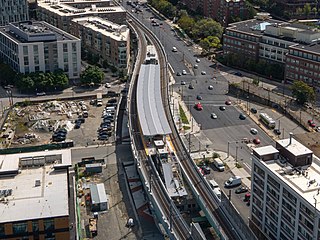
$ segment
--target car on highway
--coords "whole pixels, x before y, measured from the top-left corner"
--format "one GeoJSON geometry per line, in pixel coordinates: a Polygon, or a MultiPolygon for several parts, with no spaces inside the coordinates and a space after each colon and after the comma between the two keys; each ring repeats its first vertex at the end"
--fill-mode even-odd
{"type": "Polygon", "coordinates": [[[181,81],[181,85],[186,85],[186,82],[185,81],[181,81]]]}
{"type": "Polygon", "coordinates": [[[209,90],[213,90],[213,86],[211,85],[209,85],[208,88],[209,90]]]}
{"type": "Polygon", "coordinates": [[[186,75],[187,74],[186,70],[182,70],[182,75],[186,75]]]}
{"type": "Polygon", "coordinates": [[[222,111],[226,110],[227,109],[223,106],[221,106],[218,108],[222,111]]]}
{"type": "Polygon", "coordinates": [[[201,71],[201,75],[206,75],[206,72],[205,71],[201,71]]]}
{"type": "Polygon", "coordinates": [[[231,105],[231,101],[230,100],[226,100],[225,103],[227,105],[231,105]]]}
{"type": "Polygon", "coordinates": [[[240,72],[235,72],[234,75],[242,77],[244,75],[240,72]]]}
{"type": "Polygon", "coordinates": [[[308,122],[309,126],[313,127],[317,126],[316,125],[313,120],[309,119],[311,120],[308,120],[308,122]]]}
{"type": "Polygon", "coordinates": [[[198,100],[202,100],[202,96],[201,95],[197,95],[196,98],[198,100]]]}
{"type": "Polygon", "coordinates": [[[213,119],[217,119],[217,115],[215,113],[211,113],[211,118],[213,119]]]}
{"type": "Polygon", "coordinates": [[[276,135],[281,135],[281,133],[280,129],[275,128],[273,131],[276,135]]]}
{"type": "Polygon", "coordinates": [[[195,104],[195,109],[199,111],[203,110],[203,108],[200,102],[199,102],[195,104]]]}
{"type": "Polygon", "coordinates": [[[257,145],[261,143],[260,139],[259,138],[255,138],[254,140],[253,138],[253,143],[257,145]]]}
{"type": "Polygon", "coordinates": [[[258,133],[258,130],[255,128],[251,128],[250,130],[250,134],[251,132],[254,136],[255,135],[258,133]]]}
{"type": "Polygon", "coordinates": [[[44,92],[37,92],[36,95],[39,96],[45,96],[47,94],[44,92]]]}
{"type": "Polygon", "coordinates": [[[181,76],[182,75],[181,72],[177,72],[176,75],[177,76],[181,76]]]}
{"type": "Polygon", "coordinates": [[[191,84],[190,83],[188,88],[190,89],[194,89],[194,86],[191,84]]]}
{"type": "Polygon", "coordinates": [[[245,120],[246,118],[246,116],[242,113],[240,113],[239,118],[241,120],[245,120]]]}
{"type": "Polygon", "coordinates": [[[235,191],[236,194],[240,194],[243,193],[248,192],[248,187],[242,186],[237,189],[235,191]]]}
{"type": "Polygon", "coordinates": [[[257,109],[255,108],[251,108],[250,111],[255,114],[257,113],[257,109]]]}
{"type": "Polygon", "coordinates": [[[196,59],[196,62],[199,63],[200,63],[200,59],[196,59]]]}

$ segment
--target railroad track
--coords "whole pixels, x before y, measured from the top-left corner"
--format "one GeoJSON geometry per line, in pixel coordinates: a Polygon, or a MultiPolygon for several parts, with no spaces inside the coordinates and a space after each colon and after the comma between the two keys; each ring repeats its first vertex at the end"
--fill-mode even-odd
{"type": "MultiPolygon", "coordinates": [[[[131,121],[131,128],[134,130],[133,135],[136,148],[139,156],[139,162],[143,172],[145,172],[148,176],[150,189],[160,208],[165,215],[162,217],[166,219],[173,236],[177,239],[182,239],[180,240],[188,239],[192,239],[189,228],[185,221],[182,217],[180,213],[174,205],[171,199],[168,195],[160,178],[155,169],[151,160],[147,157],[144,147],[143,140],[143,135],[140,128],[138,114],[137,110],[136,99],[138,76],[133,79],[133,84],[130,101],[130,110],[129,110],[131,121]]],[[[146,48],[147,42],[145,37],[156,47],[158,54],[159,64],[165,64],[165,58],[160,48],[157,43],[156,39],[148,32],[145,33],[140,30],[141,26],[139,22],[137,22],[133,17],[132,25],[135,29],[138,35],[138,39],[140,40],[140,50],[141,52],[138,66],[142,65],[145,55],[146,57],[146,48]]],[[[165,78],[164,77],[165,72],[161,72],[161,78],[165,78]]]]}

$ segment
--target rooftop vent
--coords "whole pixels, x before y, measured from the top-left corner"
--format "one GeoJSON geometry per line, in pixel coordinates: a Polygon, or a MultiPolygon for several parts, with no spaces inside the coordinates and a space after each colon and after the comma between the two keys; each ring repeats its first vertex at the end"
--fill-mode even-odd
{"type": "Polygon", "coordinates": [[[41,184],[40,180],[35,180],[35,187],[41,186],[41,184]]]}

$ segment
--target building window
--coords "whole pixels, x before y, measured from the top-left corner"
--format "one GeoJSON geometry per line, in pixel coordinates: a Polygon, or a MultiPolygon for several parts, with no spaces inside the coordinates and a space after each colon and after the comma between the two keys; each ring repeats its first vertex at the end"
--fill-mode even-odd
{"type": "Polygon", "coordinates": [[[52,219],[48,219],[44,220],[44,230],[46,231],[50,231],[54,230],[54,220],[52,219]]]}
{"type": "Polygon", "coordinates": [[[27,223],[23,222],[25,223],[15,223],[12,225],[13,229],[13,234],[17,234],[17,235],[22,233],[26,233],[27,231],[27,223]]]}
{"type": "Polygon", "coordinates": [[[38,232],[39,230],[39,224],[37,220],[33,220],[35,221],[32,221],[32,224],[33,232],[38,232]]]}
{"type": "Polygon", "coordinates": [[[68,52],[68,47],[66,43],[64,43],[63,46],[63,52],[68,52]]]}
{"type": "Polygon", "coordinates": [[[75,52],[77,51],[76,44],[77,43],[72,43],[72,51],[75,52]]]}
{"type": "Polygon", "coordinates": [[[34,55],[38,55],[38,45],[33,45],[33,49],[34,55]]]}
{"type": "Polygon", "coordinates": [[[25,56],[24,59],[24,65],[27,66],[29,65],[28,56],[25,56]]]}
{"type": "Polygon", "coordinates": [[[28,46],[23,46],[23,55],[28,55],[28,46]]]}
{"type": "Polygon", "coordinates": [[[5,231],[4,224],[0,224],[0,237],[5,236],[5,231]]]}

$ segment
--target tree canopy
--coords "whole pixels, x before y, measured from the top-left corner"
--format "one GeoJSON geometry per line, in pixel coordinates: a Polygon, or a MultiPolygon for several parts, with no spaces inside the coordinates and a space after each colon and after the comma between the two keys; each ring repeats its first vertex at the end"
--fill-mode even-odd
{"type": "Polygon", "coordinates": [[[59,69],[53,73],[48,73],[38,72],[26,74],[19,74],[17,78],[16,79],[16,85],[18,89],[22,92],[45,91],[52,91],[65,89],[68,85],[69,84],[69,80],[67,76],[63,71],[64,70],[59,69]]]}
{"type": "Polygon", "coordinates": [[[176,7],[170,2],[166,0],[151,0],[150,3],[153,6],[160,12],[169,18],[171,18],[175,17],[176,7]]]}
{"type": "Polygon", "coordinates": [[[300,104],[305,104],[303,103],[310,101],[308,102],[314,101],[315,97],[315,93],[313,88],[304,82],[302,81],[294,81],[293,85],[292,86],[292,94],[296,99],[296,101],[300,104]]]}
{"type": "Polygon", "coordinates": [[[96,66],[89,66],[81,73],[80,78],[81,83],[87,85],[91,85],[100,84],[104,78],[104,73],[96,66]]]}
{"type": "Polygon", "coordinates": [[[220,40],[218,37],[214,36],[209,36],[201,40],[199,44],[205,51],[209,51],[213,48],[219,48],[221,47],[220,40]]]}

